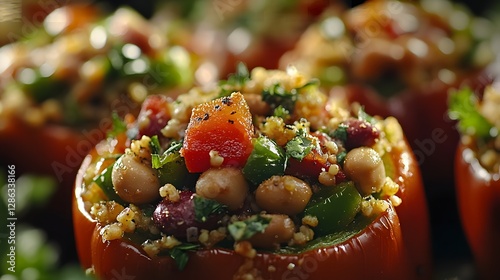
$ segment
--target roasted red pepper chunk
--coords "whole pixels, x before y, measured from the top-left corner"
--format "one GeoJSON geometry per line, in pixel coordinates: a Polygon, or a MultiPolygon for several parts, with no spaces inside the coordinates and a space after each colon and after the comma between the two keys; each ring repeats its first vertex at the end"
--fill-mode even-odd
{"type": "Polygon", "coordinates": [[[243,167],[248,157],[252,151],[252,137],[254,133],[251,114],[242,94],[238,93],[233,93],[232,95],[201,104],[193,109],[181,151],[181,155],[185,158],[186,166],[191,173],[203,172],[211,167],[211,151],[216,152],[216,155],[223,159],[221,166],[226,166],[243,167]]]}

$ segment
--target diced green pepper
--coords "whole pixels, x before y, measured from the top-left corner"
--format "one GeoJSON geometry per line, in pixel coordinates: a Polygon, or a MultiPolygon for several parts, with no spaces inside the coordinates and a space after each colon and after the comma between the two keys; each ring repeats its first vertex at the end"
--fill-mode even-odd
{"type": "MultiPolygon", "coordinates": [[[[113,200],[117,203],[121,204],[122,205],[126,205],[126,203],[119,197],[114,188],[113,185],[111,176],[114,164],[112,164],[102,171],[94,180],[95,183],[100,186],[100,187],[109,200],[113,200]]],[[[114,163],[118,162],[118,160],[114,163]]]]}
{"type": "Polygon", "coordinates": [[[317,217],[318,221],[318,225],[313,228],[316,236],[322,236],[338,232],[342,230],[352,222],[359,211],[361,206],[362,199],[353,182],[348,182],[332,187],[323,187],[319,192],[314,194],[309,203],[304,211],[304,216],[308,215],[317,217]]]}
{"type": "Polygon", "coordinates": [[[176,188],[180,188],[184,187],[185,183],[185,179],[189,174],[187,169],[183,158],[178,151],[171,153],[167,154],[163,159],[164,164],[159,168],[157,170],[161,185],[168,184],[173,184],[176,188]]]}
{"type": "Polygon", "coordinates": [[[242,171],[246,179],[255,185],[259,185],[260,183],[274,175],[283,175],[286,164],[286,158],[283,149],[272,140],[264,136],[252,139],[253,145],[253,150],[248,159],[242,171]]]}

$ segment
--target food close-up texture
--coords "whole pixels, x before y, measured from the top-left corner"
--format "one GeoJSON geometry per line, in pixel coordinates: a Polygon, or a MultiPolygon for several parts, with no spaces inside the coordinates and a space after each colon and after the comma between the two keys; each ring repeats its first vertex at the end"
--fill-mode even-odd
{"type": "Polygon", "coordinates": [[[0,280],[63,279],[129,280],[162,279],[497,279],[500,274],[500,251],[500,5],[493,1],[437,0],[190,0],[186,1],[0,0],[0,217],[0,280]]]}

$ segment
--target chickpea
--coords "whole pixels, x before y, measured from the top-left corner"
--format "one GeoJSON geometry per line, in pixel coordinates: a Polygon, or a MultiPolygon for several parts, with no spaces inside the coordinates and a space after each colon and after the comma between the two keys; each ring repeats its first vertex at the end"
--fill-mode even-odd
{"type": "Polygon", "coordinates": [[[295,227],[294,223],[290,217],[286,215],[270,214],[264,214],[263,217],[270,218],[271,220],[269,224],[263,233],[258,233],[251,237],[249,240],[254,246],[264,248],[273,248],[280,245],[278,244],[286,243],[292,239],[295,231],[295,227]]]}
{"type": "Polygon", "coordinates": [[[113,167],[111,176],[113,185],[116,192],[123,200],[130,203],[139,204],[148,203],[160,198],[159,192],[160,184],[156,171],[149,165],[141,162],[141,159],[135,156],[131,153],[126,153],[117,160],[113,167]]]}
{"type": "Polygon", "coordinates": [[[230,210],[236,210],[242,207],[248,192],[248,184],[240,170],[235,168],[227,167],[225,168],[212,168],[202,173],[197,182],[196,183],[196,194],[207,199],[213,199],[225,205],[227,205],[230,210]]]}
{"type": "Polygon", "coordinates": [[[271,213],[277,213],[291,215],[295,215],[303,211],[311,198],[312,192],[311,187],[305,182],[293,176],[286,175],[284,176],[274,176],[263,182],[259,185],[255,193],[256,202],[258,206],[262,208],[262,209],[271,213]]]}
{"type": "Polygon", "coordinates": [[[344,164],[344,172],[355,182],[356,186],[362,195],[368,195],[380,191],[385,181],[386,174],[383,162],[379,154],[374,149],[367,147],[360,147],[352,150],[347,153],[344,164]]]}

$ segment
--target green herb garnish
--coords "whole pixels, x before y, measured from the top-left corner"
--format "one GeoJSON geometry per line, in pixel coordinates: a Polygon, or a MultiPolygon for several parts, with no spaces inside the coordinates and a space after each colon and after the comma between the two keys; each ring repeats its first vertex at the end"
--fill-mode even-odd
{"type": "Polygon", "coordinates": [[[369,123],[373,124],[375,123],[375,119],[364,110],[364,107],[361,106],[358,110],[358,114],[357,112],[358,118],[359,120],[363,120],[369,123]]]}
{"type": "Polygon", "coordinates": [[[488,139],[492,137],[491,133],[493,126],[477,109],[478,100],[471,89],[467,87],[465,87],[451,94],[449,100],[449,117],[454,120],[458,120],[458,128],[461,133],[475,136],[482,139],[488,139]]]}
{"type": "Polygon", "coordinates": [[[196,250],[199,246],[198,244],[184,243],[181,244],[167,251],[169,255],[175,262],[179,270],[183,270],[187,264],[188,260],[189,260],[189,256],[187,253],[188,251],[192,251],[196,250]]]}
{"type": "Polygon", "coordinates": [[[269,224],[271,219],[259,215],[255,215],[245,220],[232,223],[228,225],[229,232],[233,238],[237,241],[245,240],[250,238],[258,233],[263,233],[269,224]]]}
{"type": "Polygon", "coordinates": [[[220,92],[219,97],[229,96],[231,93],[240,89],[250,80],[250,74],[248,69],[244,63],[239,62],[237,66],[236,73],[229,75],[228,79],[220,81],[219,85],[221,89],[221,94],[220,92]]]}
{"type": "Polygon", "coordinates": [[[347,131],[348,125],[341,123],[335,131],[329,135],[343,142],[344,144],[347,140],[347,131]]]}
{"type": "Polygon", "coordinates": [[[196,220],[201,222],[205,222],[210,215],[223,213],[227,208],[227,206],[216,201],[211,199],[207,199],[200,196],[196,195],[193,200],[194,204],[195,214],[195,218],[196,220]]]}
{"type": "Polygon", "coordinates": [[[282,106],[280,104],[278,107],[274,109],[273,115],[277,117],[282,118],[284,120],[288,120],[286,119],[290,118],[290,112],[282,106]]]}
{"type": "Polygon", "coordinates": [[[300,161],[305,157],[312,151],[313,147],[313,142],[306,136],[308,136],[307,132],[303,129],[299,129],[296,136],[286,143],[285,149],[286,151],[286,156],[294,158],[300,161]]]}
{"type": "Polygon", "coordinates": [[[183,145],[181,141],[173,141],[168,149],[164,153],[160,155],[161,148],[157,137],[156,135],[151,138],[150,146],[152,151],[152,167],[156,169],[160,169],[165,165],[173,161],[177,160],[177,156],[174,154],[179,151],[183,145]]]}
{"type": "Polygon", "coordinates": [[[112,114],[112,125],[111,129],[107,132],[107,138],[113,138],[122,133],[127,131],[127,127],[125,123],[118,115],[115,111],[112,114]]]}
{"type": "Polygon", "coordinates": [[[292,113],[295,106],[295,102],[297,101],[298,93],[297,89],[293,89],[290,91],[286,91],[286,89],[277,83],[272,86],[262,91],[262,100],[269,104],[272,108],[276,108],[280,106],[292,113]]]}

